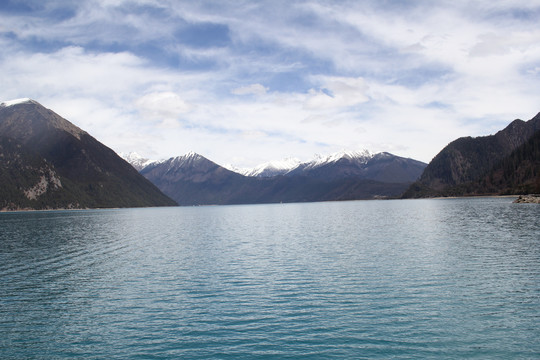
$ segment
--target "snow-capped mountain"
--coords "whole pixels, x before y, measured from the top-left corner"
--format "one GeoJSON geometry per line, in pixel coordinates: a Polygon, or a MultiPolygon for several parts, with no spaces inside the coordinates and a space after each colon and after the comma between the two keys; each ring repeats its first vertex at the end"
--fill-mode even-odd
{"type": "Polygon", "coordinates": [[[365,150],[360,151],[343,151],[325,156],[319,156],[310,161],[302,163],[297,159],[291,158],[281,161],[271,161],[244,172],[247,176],[219,165],[194,152],[149,164],[140,173],[153,183],[166,194],[182,205],[264,203],[317,201],[395,197],[401,194],[407,186],[419,177],[426,164],[410,159],[403,158],[387,153],[372,154],[365,150]],[[272,172],[284,176],[271,176],[272,172]]]}
{"type": "Polygon", "coordinates": [[[314,169],[326,165],[335,163],[343,159],[359,164],[365,164],[374,156],[367,150],[354,151],[346,150],[341,151],[324,156],[317,154],[314,159],[308,162],[302,164],[302,169],[307,170],[314,169]]]}
{"type": "Polygon", "coordinates": [[[119,153],[120,158],[121,157],[134,167],[137,171],[141,171],[142,169],[155,161],[144,157],[140,155],[136,152],[132,152],[128,153],[119,153]]]}
{"type": "Polygon", "coordinates": [[[286,174],[288,176],[302,176],[327,181],[348,178],[359,178],[385,182],[389,183],[412,182],[416,180],[422,172],[426,164],[412,159],[407,159],[388,153],[382,153],[372,154],[368,150],[354,151],[348,151],[345,150],[325,156],[318,156],[311,161],[303,163],[286,174]]]}
{"type": "Polygon", "coordinates": [[[218,177],[220,177],[224,174],[230,175],[231,174],[241,177],[241,175],[231,171],[194,152],[190,152],[184,155],[170,158],[166,160],[153,162],[148,165],[139,172],[152,181],[159,179],[165,179],[168,181],[186,181],[201,182],[218,177]]]}
{"type": "Polygon", "coordinates": [[[170,197],[179,200],[179,205],[192,205],[215,204],[237,203],[242,201],[235,200],[236,196],[241,197],[245,191],[244,187],[249,178],[229,170],[192,151],[185,155],[171,158],[167,160],[151,163],[139,172],[170,197]]]}
{"type": "Polygon", "coordinates": [[[169,158],[169,159],[158,161],[150,164],[149,168],[161,167],[169,176],[177,176],[182,175],[182,177],[196,174],[200,177],[203,174],[207,175],[215,170],[224,168],[196,152],[191,151],[183,155],[169,158]]]}
{"type": "Polygon", "coordinates": [[[341,151],[324,156],[317,154],[315,156],[312,160],[305,162],[301,162],[298,158],[290,157],[285,159],[266,162],[259,165],[253,168],[238,168],[231,165],[225,166],[230,170],[246,176],[257,177],[269,177],[287,174],[299,168],[303,170],[308,170],[336,162],[342,159],[346,159],[359,164],[364,164],[374,156],[367,150],[354,151],[346,150],[341,151]]]}
{"type": "Polygon", "coordinates": [[[301,160],[291,157],[281,160],[272,161],[261,164],[251,169],[246,169],[240,173],[246,176],[257,177],[270,177],[285,174],[297,167],[301,164],[301,160]]]}
{"type": "Polygon", "coordinates": [[[177,169],[188,166],[194,166],[196,163],[209,161],[209,160],[198,154],[192,151],[191,151],[186,154],[181,156],[174,157],[167,160],[161,161],[161,163],[169,163],[169,170],[173,169],[177,169]]]}
{"type": "Polygon", "coordinates": [[[248,172],[252,170],[252,168],[241,168],[229,163],[226,164],[222,166],[228,170],[229,170],[238,174],[244,175],[248,172]]]}
{"type": "Polygon", "coordinates": [[[287,173],[288,176],[305,176],[316,177],[322,179],[339,178],[364,175],[363,173],[367,163],[375,156],[367,150],[353,151],[347,150],[343,150],[325,156],[317,154],[312,160],[302,163],[287,173]]]}

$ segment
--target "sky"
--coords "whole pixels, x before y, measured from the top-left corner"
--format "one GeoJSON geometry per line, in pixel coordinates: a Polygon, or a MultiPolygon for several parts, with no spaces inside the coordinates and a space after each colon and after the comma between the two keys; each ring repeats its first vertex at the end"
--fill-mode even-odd
{"type": "Polygon", "coordinates": [[[135,151],[146,158],[163,159],[194,151],[224,166],[251,167],[263,162],[294,157],[306,162],[316,154],[324,155],[343,150],[383,151],[428,162],[447,144],[461,136],[482,136],[495,133],[517,118],[529,120],[540,111],[540,0],[365,1],[271,0],[249,1],[97,0],[79,1],[47,0],[1,0],[0,11],[0,101],[28,97],[55,111],[117,152],[135,151]]]}

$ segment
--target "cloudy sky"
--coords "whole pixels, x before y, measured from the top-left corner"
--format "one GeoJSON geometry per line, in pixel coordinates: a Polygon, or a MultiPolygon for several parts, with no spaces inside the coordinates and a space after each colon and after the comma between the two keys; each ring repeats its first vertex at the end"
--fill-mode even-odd
{"type": "Polygon", "coordinates": [[[368,0],[364,1],[270,0],[253,1],[93,0],[84,1],[1,0],[0,11],[0,101],[29,97],[45,105],[118,152],[136,151],[149,158],[166,158],[195,151],[221,164],[248,166],[292,156],[308,161],[315,153],[328,154],[342,149],[384,151],[428,162],[448,143],[460,136],[492,134],[516,118],[528,120],[540,112],[540,0],[420,1],[368,0]]]}

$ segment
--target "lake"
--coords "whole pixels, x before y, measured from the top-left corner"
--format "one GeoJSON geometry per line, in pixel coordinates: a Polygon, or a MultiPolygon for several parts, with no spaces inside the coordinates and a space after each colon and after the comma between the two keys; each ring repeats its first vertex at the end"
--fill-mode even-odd
{"type": "Polygon", "coordinates": [[[0,358],[48,358],[217,359],[444,358],[540,358],[540,205],[512,203],[513,198],[473,198],[467,199],[364,201],[288,204],[0,213],[0,358]]]}

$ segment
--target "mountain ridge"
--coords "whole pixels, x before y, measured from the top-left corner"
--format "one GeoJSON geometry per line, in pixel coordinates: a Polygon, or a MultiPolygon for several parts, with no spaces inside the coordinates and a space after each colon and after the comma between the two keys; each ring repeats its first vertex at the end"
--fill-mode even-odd
{"type": "Polygon", "coordinates": [[[313,163],[307,162],[305,167],[298,167],[286,173],[272,176],[246,176],[230,170],[194,152],[151,163],[139,172],[181,205],[204,205],[292,202],[364,199],[398,197],[420,174],[426,164],[410,159],[401,158],[388,153],[381,153],[366,158],[366,152],[357,153],[354,157],[347,153],[342,156],[330,156],[317,158],[313,163]],[[369,164],[371,168],[360,168],[369,164]]]}
{"type": "Polygon", "coordinates": [[[417,182],[413,183],[409,189],[403,194],[403,198],[420,197],[449,196],[457,196],[481,194],[499,194],[505,192],[502,188],[491,187],[483,187],[479,184],[493,171],[497,166],[528,141],[540,130],[540,112],[528,121],[517,119],[513,121],[503,129],[492,135],[476,137],[462,137],[453,141],[441,150],[428,165],[417,182]]]}
{"type": "MultiPolygon", "coordinates": [[[[396,157],[405,160],[413,161],[421,167],[428,165],[420,161],[409,158],[405,158],[394,155],[387,152],[372,153],[368,150],[365,149],[361,150],[343,150],[325,155],[317,154],[310,160],[302,162],[297,158],[293,157],[289,157],[282,160],[273,160],[265,162],[250,168],[239,168],[231,164],[219,165],[226,169],[244,176],[255,177],[270,177],[280,175],[284,175],[296,171],[304,171],[304,172],[341,161],[351,161],[357,164],[362,165],[368,164],[370,160],[379,161],[385,157],[390,158],[396,157]]],[[[147,165],[162,163],[174,158],[183,157],[193,154],[203,156],[193,151],[191,151],[185,154],[162,160],[152,160],[144,157],[135,152],[125,153],[120,153],[120,156],[130,163],[134,167],[139,171],[147,165]]]]}
{"type": "Polygon", "coordinates": [[[1,160],[0,172],[5,185],[2,191],[0,208],[5,209],[29,208],[34,209],[163,206],[176,204],[136,171],[132,166],[122,159],[111,149],[102,144],[86,132],[37,102],[28,98],[0,103],[0,136],[3,147],[8,150],[1,160]],[[19,162],[22,157],[28,162],[19,162]],[[33,185],[28,184],[29,179],[33,181],[33,185]]]}

